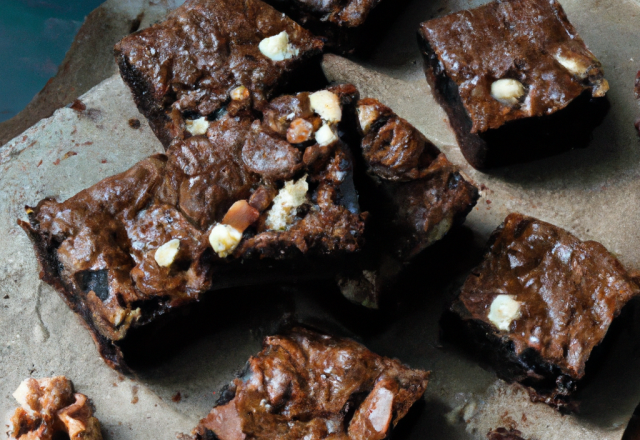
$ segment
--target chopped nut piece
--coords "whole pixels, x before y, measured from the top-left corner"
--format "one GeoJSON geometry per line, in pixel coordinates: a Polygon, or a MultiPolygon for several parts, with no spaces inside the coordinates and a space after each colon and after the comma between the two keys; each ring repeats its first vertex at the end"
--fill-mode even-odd
{"type": "Polygon", "coordinates": [[[226,214],[222,221],[223,224],[228,225],[243,233],[245,229],[258,220],[260,213],[245,200],[241,200],[234,203],[226,214]]]}
{"type": "Polygon", "coordinates": [[[513,296],[500,294],[494,299],[490,307],[490,312],[487,318],[500,330],[509,330],[512,321],[520,317],[520,302],[513,299],[513,296]]]}
{"type": "Polygon", "coordinates": [[[263,39],[259,44],[259,49],[262,54],[274,61],[282,61],[298,55],[299,50],[292,46],[289,41],[289,37],[287,31],[282,31],[282,32],[274,36],[263,39]]]}
{"type": "Polygon", "coordinates": [[[162,267],[169,267],[174,261],[179,251],[180,247],[180,240],[176,239],[173,239],[158,248],[155,253],[155,259],[158,265],[162,267]]]}
{"type": "Polygon", "coordinates": [[[9,434],[11,439],[22,440],[50,440],[54,438],[58,438],[58,434],[66,434],[70,440],[102,440],[99,421],[93,416],[87,397],[78,393],[74,394],[71,382],[63,376],[39,379],[28,379],[24,380],[13,395],[21,405],[15,412],[11,419],[14,428],[9,434]]]}
{"type": "Polygon", "coordinates": [[[565,57],[560,54],[553,56],[561,65],[571,73],[578,77],[582,79],[586,78],[588,70],[590,66],[585,64],[582,60],[576,57],[569,58],[565,57]]]}
{"type": "Polygon", "coordinates": [[[376,105],[363,105],[357,107],[358,118],[362,132],[366,135],[369,131],[372,124],[378,119],[379,113],[376,105]]]}
{"type": "Polygon", "coordinates": [[[314,93],[309,96],[311,107],[323,120],[329,123],[333,123],[340,122],[342,118],[342,111],[339,97],[335,94],[327,90],[323,90],[314,93]]]}
{"type": "Polygon", "coordinates": [[[187,131],[189,131],[193,136],[200,135],[205,135],[209,126],[209,123],[205,117],[200,118],[195,120],[186,120],[185,122],[187,131]]]}
{"type": "Polygon", "coordinates": [[[281,189],[273,201],[273,206],[269,213],[265,224],[269,230],[284,230],[293,223],[298,207],[305,203],[307,194],[309,187],[306,181],[307,175],[295,182],[291,181],[285,182],[285,186],[281,189]]]}
{"type": "Polygon", "coordinates": [[[232,100],[241,101],[249,98],[250,97],[250,93],[248,89],[244,86],[242,85],[235,88],[230,92],[230,96],[232,100]]]}
{"type": "Polygon", "coordinates": [[[330,126],[325,124],[316,132],[315,138],[317,143],[321,146],[327,146],[332,144],[338,140],[338,137],[330,126]]]}
{"type": "Polygon", "coordinates": [[[242,238],[242,232],[229,225],[217,224],[212,230],[209,237],[210,244],[219,257],[224,258],[228,256],[236,249],[242,238]]]}
{"type": "Polygon", "coordinates": [[[492,83],[491,88],[491,96],[495,99],[503,103],[510,105],[515,105],[518,101],[525,93],[525,89],[522,83],[514,79],[501,79],[492,83]]]}
{"type": "Polygon", "coordinates": [[[302,118],[298,118],[293,121],[287,131],[287,142],[294,144],[302,143],[308,141],[311,137],[314,131],[314,127],[312,123],[302,118]]]}

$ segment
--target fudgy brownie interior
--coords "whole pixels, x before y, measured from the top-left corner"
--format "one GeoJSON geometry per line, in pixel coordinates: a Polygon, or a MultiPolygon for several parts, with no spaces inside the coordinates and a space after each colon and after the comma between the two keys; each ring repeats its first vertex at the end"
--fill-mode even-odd
{"type": "Polygon", "coordinates": [[[530,388],[532,397],[558,407],[565,405],[569,397],[585,374],[585,367],[593,351],[605,338],[612,323],[629,301],[640,294],[640,288],[616,258],[597,242],[580,240],[565,230],[545,222],[518,214],[511,214],[493,234],[483,261],[468,277],[451,310],[459,320],[448,324],[450,330],[461,331],[478,346],[482,347],[500,376],[509,381],[518,381],[530,388]]]}
{"type": "Polygon", "coordinates": [[[497,0],[473,10],[467,10],[422,23],[419,30],[419,41],[424,58],[425,73],[437,100],[447,112],[462,152],[472,166],[481,169],[534,158],[586,144],[594,127],[601,122],[608,109],[607,101],[603,99],[609,87],[601,65],[577,33],[558,2],[545,0],[497,0]]]}
{"type": "Polygon", "coordinates": [[[186,122],[202,118],[215,119],[217,112],[232,100],[232,94],[247,93],[256,109],[261,109],[286,82],[291,72],[310,58],[322,51],[323,42],[280,12],[259,0],[190,0],[170,14],[166,21],[126,37],[115,46],[115,53],[122,77],[131,89],[138,108],[148,120],[154,132],[166,148],[174,139],[183,137],[186,122]]]}
{"type": "Polygon", "coordinates": [[[309,93],[282,96],[265,105],[262,120],[253,115],[250,96],[241,95],[230,103],[221,117],[213,121],[201,121],[197,134],[174,142],[165,155],[154,155],[121,174],[106,179],[63,202],[47,198],[28,210],[30,223],[20,222],[34,244],[42,269],[41,277],[59,290],[73,309],[83,317],[92,331],[104,359],[114,368],[126,369],[119,346],[132,329],[148,324],[171,311],[197,301],[204,292],[236,284],[251,285],[255,268],[264,260],[304,260],[304,255],[337,257],[361,248],[365,216],[360,213],[354,187],[351,152],[339,137],[343,107],[357,100],[357,89],[347,85],[309,93]]]}
{"type": "Polygon", "coordinates": [[[356,155],[361,171],[356,177],[356,185],[359,191],[361,206],[371,214],[365,235],[367,244],[356,270],[352,273],[343,275],[340,280],[342,291],[351,300],[373,308],[377,308],[382,295],[394,285],[394,278],[400,274],[403,264],[446,235],[453,226],[462,223],[475,204],[479,196],[477,188],[462,176],[457,167],[449,162],[444,154],[409,122],[395,114],[391,109],[373,98],[358,100],[356,125],[359,133],[359,147],[356,155]]]}
{"type": "Polygon", "coordinates": [[[423,394],[427,386],[430,373],[411,369],[394,360],[377,355],[352,340],[328,336],[303,328],[295,328],[285,334],[266,338],[261,352],[249,360],[243,372],[225,389],[219,402],[194,430],[193,440],[217,439],[221,440],[262,439],[299,439],[318,440],[327,438],[349,440],[384,440],[396,425],[423,394]]]}

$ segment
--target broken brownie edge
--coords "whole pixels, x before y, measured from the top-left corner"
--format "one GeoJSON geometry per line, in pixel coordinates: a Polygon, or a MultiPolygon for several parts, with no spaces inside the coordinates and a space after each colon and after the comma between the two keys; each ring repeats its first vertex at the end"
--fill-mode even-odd
{"type": "Polygon", "coordinates": [[[339,282],[343,294],[352,301],[370,308],[378,308],[381,300],[391,292],[405,264],[436,242],[442,239],[452,228],[463,223],[479,198],[478,188],[431,142],[406,120],[400,117],[390,108],[373,98],[366,98],[357,101],[355,125],[358,131],[359,147],[356,154],[359,172],[356,176],[356,183],[359,190],[361,207],[372,215],[365,231],[366,247],[358,258],[357,269],[340,277],[339,282]]]}
{"type": "Polygon", "coordinates": [[[377,355],[352,340],[324,335],[305,328],[297,327],[280,335],[265,338],[261,352],[249,360],[245,368],[223,392],[217,404],[193,431],[193,439],[198,440],[216,438],[220,440],[239,440],[247,437],[257,439],[302,439],[317,440],[327,438],[362,440],[380,440],[388,438],[393,429],[426,390],[430,372],[411,369],[394,360],[377,355]]]}
{"type": "Polygon", "coordinates": [[[519,214],[510,214],[492,236],[482,263],[472,271],[451,307],[452,315],[443,320],[447,333],[459,332],[487,358],[501,378],[510,381],[517,381],[529,388],[532,398],[562,409],[567,405],[580,380],[584,378],[586,365],[596,347],[602,343],[615,319],[630,300],[640,294],[640,288],[616,258],[597,242],[580,240],[563,229],[537,219],[519,214]]]}
{"type": "Polygon", "coordinates": [[[303,65],[308,60],[322,51],[323,42],[290,19],[260,0],[190,0],[170,14],[165,21],[126,37],[115,46],[115,54],[122,78],[131,90],[139,110],[148,120],[153,130],[166,149],[174,139],[181,137],[185,129],[185,120],[193,120],[201,117],[210,118],[227,103],[240,87],[246,88],[256,108],[261,109],[287,81],[292,72],[303,65]]]}
{"type": "Polygon", "coordinates": [[[354,187],[351,152],[339,136],[343,110],[358,98],[357,90],[349,84],[314,92],[281,96],[266,104],[262,119],[255,117],[247,96],[238,96],[219,119],[205,122],[203,133],[174,141],[166,154],[154,154],[121,174],[107,178],[63,202],[47,198],[28,210],[29,222],[19,221],[33,243],[41,269],[41,278],[59,291],[72,309],[83,318],[93,335],[102,357],[113,368],[128,371],[121,347],[133,330],[161,320],[173,312],[197,303],[206,292],[238,286],[300,280],[306,277],[332,279],[331,267],[341,265],[341,258],[361,248],[366,214],[360,213],[354,187]]]}
{"type": "Polygon", "coordinates": [[[604,96],[608,89],[601,64],[587,47],[567,18],[560,4],[556,1],[536,0],[497,0],[475,9],[460,12],[422,23],[418,33],[418,40],[423,54],[425,74],[437,101],[446,111],[462,152],[469,163],[479,170],[529,160],[573,148],[586,146],[595,127],[601,123],[608,109],[608,103],[604,96]]]}

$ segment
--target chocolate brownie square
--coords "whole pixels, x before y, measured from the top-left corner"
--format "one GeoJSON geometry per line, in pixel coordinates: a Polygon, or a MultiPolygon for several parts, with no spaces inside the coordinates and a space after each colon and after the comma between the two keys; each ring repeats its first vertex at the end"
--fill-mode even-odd
{"type": "Polygon", "coordinates": [[[286,13],[315,34],[326,38],[328,47],[342,51],[350,51],[357,45],[369,16],[383,0],[265,0],[270,4],[286,13]]]}
{"type": "Polygon", "coordinates": [[[339,438],[365,440],[381,440],[387,438],[393,429],[425,391],[430,373],[411,369],[394,360],[377,355],[352,340],[325,335],[302,328],[295,328],[284,335],[266,337],[261,352],[249,360],[243,372],[226,388],[217,404],[193,431],[193,440],[217,439],[222,440],[239,440],[247,438],[258,440],[283,439],[281,440],[339,438]]]}
{"type": "Polygon", "coordinates": [[[510,214],[492,236],[482,263],[469,275],[451,309],[458,319],[456,331],[461,329],[491,360],[499,375],[506,380],[519,382],[528,387],[533,398],[560,408],[568,403],[569,397],[585,374],[585,368],[595,348],[603,342],[614,320],[630,300],[640,294],[640,289],[618,260],[599,243],[591,241],[582,241],[559,227],[521,214],[510,214]]]}
{"type": "Polygon", "coordinates": [[[377,307],[384,291],[393,287],[395,278],[400,272],[404,264],[446,235],[453,226],[463,223],[479,197],[478,189],[462,175],[457,167],[451,163],[439,149],[407,121],[396,114],[388,107],[371,97],[357,102],[357,127],[361,137],[357,155],[364,171],[357,179],[361,205],[372,216],[366,230],[365,267],[358,273],[343,277],[340,282],[344,296],[369,307],[377,307]]]}
{"type": "MultiPolygon", "coordinates": [[[[357,101],[357,89],[345,84],[316,92],[282,96],[264,105],[263,119],[254,119],[248,95],[233,100],[218,120],[201,122],[202,134],[174,141],[166,154],[152,156],[123,173],[104,180],[65,201],[46,199],[28,210],[30,223],[20,222],[33,242],[42,269],[41,278],[58,289],[71,308],[85,320],[105,361],[115,369],[127,370],[121,346],[134,329],[146,326],[170,312],[198,302],[206,292],[236,285],[262,284],[261,272],[267,272],[272,282],[297,280],[316,268],[314,257],[334,261],[361,248],[365,215],[360,213],[354,186],[351,153],[340,137],[343,107],[357,101]],[[296,262],[306,266],[294,270],[296,262]]],[[[336,276],[326,266],[316,267],[328,280],[336,276]]]]}
{"type": "Polygon", "coordinates": [[[609,88],[601,65],[571,24],[559,3],[554,0],[497,0],[472,10],[466,10],[422,23],[419,30],[419,42],[423,55],[426,76],[436,98],[446,111],[462,152],[472,166],[481,169],[544,156],[588,144],[593,128],[601,122],[609,106],[604,97],[609,88]]]}
{"type": "Polygon", "coordinates": [[[115,46],[115,56],[123,78],[130,88],[139,109],[149,121],[154,132],[166,148],[174,139],[182,137],[189,122],[203,117],[213,119],[216,113],[230,101],[233,95],[248,94],[255,108],[261,109],[285,83],[293,71],[322,50],[323,42],[281,13],[259,0],[190,0],[170,14],[166,21],[128,36],[115,46]]]}

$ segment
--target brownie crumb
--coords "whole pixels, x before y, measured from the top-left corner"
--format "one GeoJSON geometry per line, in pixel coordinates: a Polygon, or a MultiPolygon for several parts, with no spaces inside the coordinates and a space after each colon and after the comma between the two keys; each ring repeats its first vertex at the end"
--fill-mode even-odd
{"type": "Polygon", "coordinates": [[[139,119],[135,118],[130,118],[128,122],[129,126],[134,129],[139,129],[141,125],[139,119]]]}
{"type": "Polygon", "coordinates": [[[179,403],[182,399],[181,393],[179,392],[175,392],[177,393],[173,396],[172,397],[172,401],[176,403],[179,403]]]}
{"type": "Polygon", "coordinates": [[[80,112],[86,110],[86,106],[83,102],[76,98],[70,106],[70,108],[76,111],[80,112]]]}

